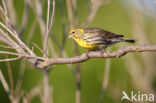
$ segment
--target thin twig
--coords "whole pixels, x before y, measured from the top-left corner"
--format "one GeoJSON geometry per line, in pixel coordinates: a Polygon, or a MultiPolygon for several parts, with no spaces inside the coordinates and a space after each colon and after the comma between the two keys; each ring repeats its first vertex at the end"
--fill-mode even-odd
{"type": "MultiPolygon", "coordinates": [[[[35,6],[35,8],[32,7],[34,11],[34,12],[36,15],[37,19],[39,23],[42,36],[43,39],[44,37],[44,36],[46,29],[46,25],[43,18],[43,13],[42,6],[40,0],[35,0],[35,4],[34,2],[35,6]]],[[[30,2],[30,4],[31,4],[31,3],[30,2]]]]}
{"type": "Polygon", "coordinates": [[[28,34],[27,40],[26,41],[27,45],[31,45],[30,44],[35,33],[34,34],[37,24],[37,20],[35,19],[30,28],[31,28],[29,33],[28,34]]]}
{"type": "MultiPolygon", "coordinates": [[[[48,40],[50,39],[48,39],[50,31],[52,27],[54,20],[53,22],[54,17],[55,7],[55,0],[53,0],[53,9],[51,19],[50,21],[52,22],[49,24],[50,12],[50,0],[48,0],[47,15],[46,30],[46,31],[43,41],[43,49],[44,57],[47,58],[48,57],[47,53],[48,47],[48,40]]],[[[48,70],[50,68],[46,68],[47,70],[42,71],[45,72],[43,74],[43,78],[44,84],[43,82],[44,87],[44,91],[43,100],[44,103],[51,103],[50,93],[51,94],[50,88],[49,84],[50,86],[49,81],[49,74],[48,70]]]]}
{"type": "Polygon", "coordinates": [[[37,59],[45,61],[43,60],[46,58],[34,56],[23,54],[16,53],[4,51],[0,51],[0,54],[6,54],[18,56],[17,58],[8,59],[4,59],[0,60],[0,62],[6,61],[10,61],[14,60],[18,59],[17,60],[22,58],[26,58],[37,59]]]}
{"type": "Polygon", "coordinates": [[[17,53],[10,52],[4,51],[0,51],[0,54],[6,54],[18,56],[20,55],[17,53]]]}
{"type": "MultiPolygon", "coordinates": [[[[33,43],[32,44],[43,54],[45,54],[45,53],[37,44],[33,43]]],[[[48,55],[46,55],[46,56],[47,56],[48,55]]]]}
{"type": "MultiPolygon", "coordinates": [[[[21,60],[20,63],[20,70],[19,70],[17,82],[15,88],[15,95],[18,95],[20,92],[23,81],[23,79],[26,67],[26,61],[25,60],[21,60]]],[[[33,22],[31,27],[29,28],[31,28],[29,34],[28,33],[29,36],[27,38],[26,43],[29,45],[32,38],[34,34],[35,29],[37,24],[37,20],[33,20],[35,21],[33,22]]],[[[32,96],[31,98],[33,98],[32,96]]]]}
{"type": "Polygon", "coordinates": [[[16,33],[16,35],[7,27],[1,22],[0,21],[0,25],[8,31],[18,42],[19,43],[32,55],[36,55],[23,43],[17,35],[16,33]]]}
{"type": "MultiPolygon", "coordinates": [[[[10,90],[11,94],[14,94],[14,82],[13,78],[11,65],[9,61],[6,62],[8,72],[9,80],[10,90]]],[[[8,58],[8,55],[6,55],[6,58],[8,58]]]]}
{"type": "Polygon", "coordinates": [[[106,59],[105,68],[104,76],[103,81],[103,87],[105,91],[108,85],[109,77],[110,68],[111,60],[110,59],[106,59]]]}
{"type": "MultiPolygon", "coordinates": [[[[66,2],[68,13],[69,26],[70,30],[71,28],[75,28],[74,24],[74,20],[77,20],[78,22],[77,16],[73,14],[76,14],[76,0],[75,1],[71,0],[66,0],[66,2]]],[[[81,101],[81,94],[80,96],[81,92],[81,87],[80,89],[81,86],[80,81],[81,73],[80,69],[81,71],[80,66],[80,64],[76,64],[76,81],[77,85],[76,90],[76,103],[80,103],[81,101]]],[[[74,41],[74,51],[75,55],[79,55],[78,47],[76,43],[74,41]]]]}
{"type": "Polygon", "coordinates": [[[15,95],[18,95],[20,92],[23,80],[24,72],[25,74],[26,61],[25,60],[21,60],[20,65],[20,69],[18,73],[18,77],[17,82],[15,88],[15,95]]]}
{"type": "Polygon", "coordinates": [[[44,90],[43,99],[43,103],[51,103],[51,101],[50,94],[51,94],[49,82],[49,73],[48,69],[46,70],[44,70],[43,73],[43,80],[44,90]]]}
{"type": "Polygon", "coordinates": [[[4,11],[6,14],[7,16],[8,12],[7,14],[7,9],[6,4],[4,0],[2,0],[2,4],[3,4],[4,11]]]}
{"type": "Polygon", "coordinates": [[[1,29],[0,30],[0,35],[1,33],[0,37],[1,36],[0,40],[5,43],[11,47],[16,48],[18,49],[19,45],[13,40],[1,29]]]}
{"type": "MultiPolygon", "coordinates": [[[[48,38],[49,34],[48,33],[49,26],[49,22],[50,8],[50,0],[48,0],[47,12],[47,16],[46,29],[45,35],[43,39],[43,49],[45,53],[47,53],[47,48],[48,38]]],[[[45,57],[47,55],[45,54],[44,54],[45,57]]]]}
{"type": "Polygon", "coordinates": [[[18,22],[18,19],[16,17],[16,11],[14,7],[14,1],[10,0],[5,0],[7,1],[8,15],[12,18],[10,18],[13,24],[14,24],[15,26],[16,22],[18,22]]]}
{"type": "Polygon", "coordinates": [[[28,0],[24,0],[24,9],[23,13],[21,26],[19,30],[19,37],[21,38],[25,30],[29,19],[28,20],[29,16],[29,7],[30,9],[29,1],[28,0]]]}
{"type": "Polygon", "coordinates": [[[52,27],[54,21],[55,7],[55,0],[53,0],[53,7],[51,19],[50,21],[51,21],[49,25],[49,23],[50,9],[50,0],[48,0],[48,4],[47,13],[47,19],[46,28],[46,32],[45,37],[43,43],[43,47],[45,55],[43,56],[46,56],[47,52],[48,47],[47,49],[48,43],[48,39],[50,31],[52,27]]]}
{"type": "Polygon", "coordinates": [[[77,83],[76,88],[76,103],[81,103],[81,72],[80,68],[75,69],[77,70],[76,73],[76,85],[77,83]]]}
{"type": "Polygon", "coordinates": [[[0,80],[2,84],[2,86],[3,86],[5,91],[8,93],[9,93],[9,87],[5,79],[1,70],[0,68],[0,80]]]}
{"type": "Polygon", "coordinates": [[[22,58],[20,55],[19,57],[15,58],[3,59],[0,60],[0,62],[13,61],[14,61],[18,60],[22,58]]]}
{"type": "MultiPolygon", "coordinates": [[[[23,103],[30,103],[35,96],[40,96],[41,94],[41,87],[40,82],[35,86],[27,93],[25,93],[27,94],[22,97],[27,100],[26,101],[26,102],[23,103]]],[[[50,103],[50,102],[49,101],[49,103],[50,103]]]]}
{"type": "Polygon", "coordinates": [[[48,35],[54,23],[54,19],[55,11],[55,0],[53,0],[53,8],[51,18],[50,22],[51,20],[48,30],[48,35]]]}
{"type": "Polygon", "coordinates": [[[68,13],[68,19],[70,24],[70,28],[73,28],[73,22],[74,18],[73,17],[73,13],[72,9],[71,0],[66,0],[66,2],[68,13]]]}
{"type": "Polygon", "coordinates": [[[7,49],[16,49],[18,48],[9,47],[11,46],[0,45],[0,47],[7,49]]]}
{"type": "Polygon", "coordinates": [[[105,64],[105,70],[103,78],[102,87],[102,89],[98,100],[97,103],[102,103],[104,96],[106,90],[108,86],[109,77],[110,67],[111,60],[110,59],[106,59],[105,64]]]}

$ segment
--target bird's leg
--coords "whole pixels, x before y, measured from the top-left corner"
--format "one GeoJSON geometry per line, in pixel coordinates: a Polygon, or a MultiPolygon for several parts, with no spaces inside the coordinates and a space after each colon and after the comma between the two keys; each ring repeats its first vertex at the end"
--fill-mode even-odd
{"type": "Polygon", "coordinates": [[[101,48],[100,55],[101,56],[103,57],[104,55],[102,54],[106,53],[106,50],[107,46],[105,46],[101,48]]]}
{"type": "Polygon", "coordinates": [[[91,50],[87,50],[85,53],[88,58],[90,56],[88,55],[90,51],[91,50]]]}
{"type": "Polygon", "coordinates": [[[102,54],[106,53],[106,52],[104,47],[100,52],[100,56],[104,57],[103,56],[105,55],[102,54]]]}

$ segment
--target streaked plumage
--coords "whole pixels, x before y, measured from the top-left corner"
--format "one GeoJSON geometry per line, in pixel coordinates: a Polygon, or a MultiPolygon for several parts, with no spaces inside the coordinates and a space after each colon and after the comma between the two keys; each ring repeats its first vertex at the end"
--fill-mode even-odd
{"type": "Polygon", "coordinates": [[[120,42],[125,42],[134,43],[135,41],[130,39],[126,39],[122,38],[124,37],[123,35],[119,35],[108,31],[102,30],[104,29],[94,28],[83,28],[81,29],[75,29],[70,31],[70,33],[69,38],[73,38],[78,44],[84,48],[86,48],[90,50],[95,50],[105,48],[113,44],[120,42]]]}

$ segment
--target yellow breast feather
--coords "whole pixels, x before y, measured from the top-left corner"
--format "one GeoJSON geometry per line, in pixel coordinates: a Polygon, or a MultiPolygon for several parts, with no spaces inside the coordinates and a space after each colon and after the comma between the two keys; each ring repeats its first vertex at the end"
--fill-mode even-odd
{"type": "Polygon", "coordinates": [[[91,50],[95,50],[100,46],[96,45],[88,45],[84,39],[75,39],[75,40],[81,47],[91,50]]]}

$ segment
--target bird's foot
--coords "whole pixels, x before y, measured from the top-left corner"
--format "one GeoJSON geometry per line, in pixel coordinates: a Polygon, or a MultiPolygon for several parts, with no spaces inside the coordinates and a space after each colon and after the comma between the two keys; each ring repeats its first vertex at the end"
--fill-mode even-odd
{"type": "Polygon", "coordinates": [[[88,58],[89,56],[89,54],[90,50],[87,50],[85,53],[88,58]]]}
{"type": "Polygon", "coordinates": [[[100,52],[100,56],[103,57],[104,57],[104,53],[106,53],[105,49],[102,49],[100,52]]]}

